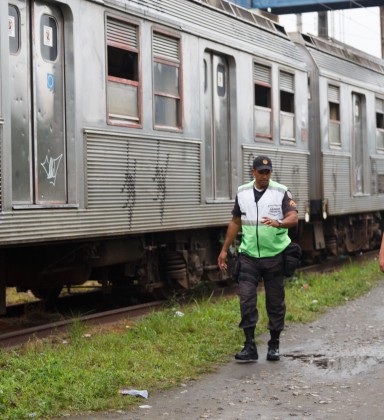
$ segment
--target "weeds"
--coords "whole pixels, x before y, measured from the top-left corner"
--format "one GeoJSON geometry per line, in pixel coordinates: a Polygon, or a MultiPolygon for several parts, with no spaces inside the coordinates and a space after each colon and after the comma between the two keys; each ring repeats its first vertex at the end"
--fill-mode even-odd
{"type": "MultiPolygon", "coordinates": [[[[106,330],[89,329],[78,321],[72,326],[65,337],[57,337],[53,340],[37,340],[19,349],[0,353],[0,415],[2,419],[49,418],[71,412],[91,410],[124,409],[137,403],[137,398],[129,396],[122,397],[118,392],[121,387],[148,390],[150,394],[156,389],[164,389],[197,377],[206,372],[211,371],[241,347],[243,339],[241,331],[238,327],[239,311],[237,298],[216,298],[196,299],[188,305],[180,306],[174,297],[167,308],[160,312],[154,312],[139,321],[126,320],[106,330]]],[[[380,279],[377,261],[357,265],[351,264],[339,271],[331,274],[303,274],[287,282],[286,292],[287,310],[286,323],[311,321],[328,307],[342,304],[364,293],[374,286],[380,279]]],[[[263,292],[259,297],[259,320],[256,333],[265,332],[267,322],[263,292]]]]}

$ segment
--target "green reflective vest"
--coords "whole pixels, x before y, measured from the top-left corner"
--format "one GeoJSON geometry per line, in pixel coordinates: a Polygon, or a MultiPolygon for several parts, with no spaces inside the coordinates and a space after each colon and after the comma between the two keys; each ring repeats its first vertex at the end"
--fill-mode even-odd
{"type": "Polygon", "coordinates": [[[291,241],[288,235],[288,229],[264,226],[261,221],[263,217],[269,217],[275,219],[283,219],[282,204],[284,195],[287,190],[286,186],[270,180],[268,187],[258,202],[256,203],[253,189],[254,187],[254,181],[240,186],[238,190],[238,201],[242,215],[241,214],[242,230],[242,240],[239,251],[256,258],[268,257],[272,257],[282,252],[288,246],[291,241]]]}

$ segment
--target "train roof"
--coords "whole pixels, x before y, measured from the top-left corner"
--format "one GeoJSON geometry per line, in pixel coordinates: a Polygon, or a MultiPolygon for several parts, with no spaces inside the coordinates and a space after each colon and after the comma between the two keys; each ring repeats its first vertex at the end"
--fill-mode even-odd
{"type": "Polygon", "coordinates": [[[301,54],[286,32],[284,27],[265,16],[224,0],[104,0],[104,4],[124,10],[136,10],[143,13],[148,19],[164,19],[164,23],[171,22],[181,29],[195,33],[213,40],[223,42],[232,47],[246,50],[250,52],[273,57],[277,60],[283,61],[288,59],[294,67],[305,67],[301,54]],[[254,45],[254,50],[250,49],[250,45],[254,45]]]}
{"type": "Polygon", "coordinates": [[[373,84],[378,83],[380,87],[384,87],[384,60],[378,57],[366,53],[354,47],[331,38],[323,38],[301,33],[291,33],[290,36],[297,44],[304,46],[306,51],[309,53],[319,69],[337,73],[341,76],[358,79],[373,84]]]}

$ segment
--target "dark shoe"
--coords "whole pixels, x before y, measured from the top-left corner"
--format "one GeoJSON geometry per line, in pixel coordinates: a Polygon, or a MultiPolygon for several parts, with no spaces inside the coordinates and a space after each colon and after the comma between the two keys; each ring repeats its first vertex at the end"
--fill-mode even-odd
{"type": "Polygon", "coordinates": [[[255,343],[249,343],[245,342],[245,344],[244,348],[240,352],[235,355],[235,359],[239,362],[253,362],[258,360],[258,354],[257,349],[255,343]]]}
{"type": "Polygon", "coordinates": [[[269,341],[268,344],[268,350],[266,359],[269,361],[276,361],[280,360],[279,347],[279,342],[273,341],[269,341]]]}

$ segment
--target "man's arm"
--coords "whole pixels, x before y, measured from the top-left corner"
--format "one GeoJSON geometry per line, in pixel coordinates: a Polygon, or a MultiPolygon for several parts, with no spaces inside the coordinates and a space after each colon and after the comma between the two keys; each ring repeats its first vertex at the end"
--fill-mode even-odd
{"type": "Polygon", "coordinates": [[[241,217],[233,216],[228,226],[225,240],[221,251],[218,258],[218,265],[221,271],[225,271],[227,269],[227,265],[226,260],[229,247],[234,241],[241,227],[241,217]]]}
{"type": "Polygon", "coordinates": [[[291,228],[298,225],[298,213],[296,210],[292,210],[287,212],[282,220],[282,228],[291,228]]]}

